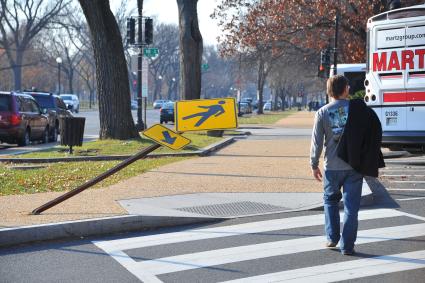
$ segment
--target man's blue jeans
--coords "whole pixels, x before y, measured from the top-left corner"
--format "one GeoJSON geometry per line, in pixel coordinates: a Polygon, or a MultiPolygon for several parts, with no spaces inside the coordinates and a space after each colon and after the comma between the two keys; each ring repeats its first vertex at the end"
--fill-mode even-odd
{"type": "Polygon", "coordinates": [[[324,200],[325,222],[325,231],[328,241],[335,243],[338,243],[341,237],[340,247],[341,251],[351,251],[353,250],[357,235],[358,223],[358,213],[360,205],[363,177],[362,175],[353,170],[325,170],[324,175],[324,200]],[[344,206],[344,215],[342,237],[340,235],[340,221],[339,208],[338,204],[342,197],[343,198],[344,206]],[[343,193],[341,193],[341,187],[343,187],[343,193]]]}

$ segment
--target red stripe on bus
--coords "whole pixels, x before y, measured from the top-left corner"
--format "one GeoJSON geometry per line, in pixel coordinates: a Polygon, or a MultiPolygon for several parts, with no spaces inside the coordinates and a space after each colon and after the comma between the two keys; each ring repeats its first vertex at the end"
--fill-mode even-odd
{"type": "Polygon", "coordinates": [[[384,100],[384,102],[412,102],[425,101],[425,92],[396,92],[392,93],[385,93],[383,94],[384,100]]]}
{"type": "Polygon", "coordinates": [[[425,92],[407,92],[406,95],[406,101],[413,102],[421,101],[425,101],[425,92]]]}
{"type": "Polygon", "coordinates": [[[408,76],[410,77],[425,77],[425,74],[412,74],[410,75],[408,76]]]}
{"type": "Polygon", "coordinates": [[[386,102],[406,102],[406,93],[404,92],[399,92],[395,93],[384,93],[383,96],[383,101],[386,102]]]}
{"type": "Polygon", "coordinates": [[[381,75],[381,80],[390,79],[398,79],[402,78],[402,75],[398,75],[384,76],[381,75]]]}

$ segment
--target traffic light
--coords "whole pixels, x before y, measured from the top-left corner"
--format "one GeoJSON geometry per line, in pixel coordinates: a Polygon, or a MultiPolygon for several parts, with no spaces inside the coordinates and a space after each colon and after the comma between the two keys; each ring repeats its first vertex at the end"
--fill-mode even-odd
{"type": "Polygon", "coordinates": [[[325,78],[327,77],[327,73],[330,68],[330,50],[329,48],[325,48],[327,49],[321,51],[320,56],[320,63],[318,73],[318,77],[325,78]]]}
{"type": "Polygon", "coordinates": [[[135,19],[131,18],[128,18],[127,21],[127,35],[128,43],[130,44],[134,44],[135,42],[135,19]]]}
{"type": "Polygon", "coordinates": [[[149,44],[148,45],[153,43],[153,20],[150,18],[146,18],[145,21],[145,44],[149,44]]]}
{"type": "Polygon", "coordinates": [[[325,78],[326,78],[326,51],[322,50],[320,54],[320,63],[318,71],[318,77],[325,78]]]}

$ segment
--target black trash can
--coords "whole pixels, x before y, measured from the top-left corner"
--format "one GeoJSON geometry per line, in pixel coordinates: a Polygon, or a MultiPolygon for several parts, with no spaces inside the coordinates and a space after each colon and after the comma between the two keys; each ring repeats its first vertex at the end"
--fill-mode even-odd
{"type": "Polygon", "coordinates": [[[59,120],[60,126],[60,144],[66,146],[70,146],[70,153],[72,154],[73,150],[72,149],[73,146],[82,146],[84,132],[85,122],[85,117],[64,117],[59,120]]]}

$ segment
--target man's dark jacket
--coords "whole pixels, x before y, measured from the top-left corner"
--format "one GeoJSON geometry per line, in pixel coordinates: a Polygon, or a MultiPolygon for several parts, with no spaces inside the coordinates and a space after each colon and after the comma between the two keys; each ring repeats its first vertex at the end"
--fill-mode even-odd
{"type": "Polygon", "coordinates": [[[347,122],[337,150],[338,150],[338,157],[348,163],[354,170],[363,175],[377,177],[378,175],[378,168],[386,167],[385,166],[381,150],[382,134],[382,130],[380,122],[375,112],[365,104],[363,100],[359,99],[354,99],[349,101],[349,112],[347,122]]]}

